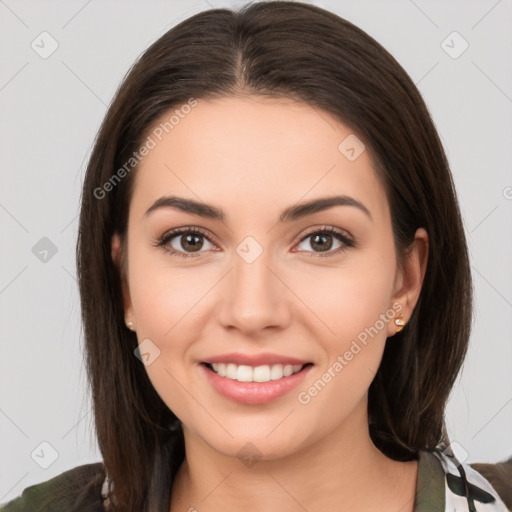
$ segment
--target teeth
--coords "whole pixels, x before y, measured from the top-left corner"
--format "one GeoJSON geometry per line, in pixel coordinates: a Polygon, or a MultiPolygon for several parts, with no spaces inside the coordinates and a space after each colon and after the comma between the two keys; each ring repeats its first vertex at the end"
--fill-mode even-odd
{"type": "Polygon", "coordinates": [[[238,380],[237,378],[238,374],[237,369],[237,365],[231,363],[226,365],[226,374],[225,376],[231,379],[238,380]]]}
{"type": "Polygon", "coordinates": [[[262,366],[256,367],[253,370],[253,381],[258,382],[267,382],[271,380],[271,372],[270,368],[267,364],[266,366],[262,366]]]}
{"type": "Polygon", "coordinates": [[[221,376],[243,382],[267,382],[289,376],[301,370],[304,365],[266,365],[255,367],[244,365],[238,365],[231,363],[227,364],[221,363],[211,363],[213,370],[221,376]]]}

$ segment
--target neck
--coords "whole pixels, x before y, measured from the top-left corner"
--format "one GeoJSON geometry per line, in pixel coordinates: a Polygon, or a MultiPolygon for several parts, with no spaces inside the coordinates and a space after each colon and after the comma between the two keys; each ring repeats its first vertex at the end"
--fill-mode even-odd
{"type": "Polygon", "coordinates": [[[225,455],[208,445],[194,433],[184,428],[186,457],[178,472],[173,485],[171,501],[171,512],[188,510],[233,512],[243,510],[247,512],[275,509],[277,503],[281,512],[295,512],[301,508],[311,512],[317,510],[359,511],[372,510],[409,512],[413,510],[417,478],[417,461],[399,462],[390,459],[374,446],[369,435],[365,402],[342,426],[328,435],[305,446],[284,457],[269,460],[259,459],[249,463],[239,458],[225,455]]]}

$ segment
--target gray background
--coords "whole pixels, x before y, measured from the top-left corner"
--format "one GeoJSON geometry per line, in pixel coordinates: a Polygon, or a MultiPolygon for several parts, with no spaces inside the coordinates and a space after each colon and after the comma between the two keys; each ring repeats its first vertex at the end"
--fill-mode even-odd
{"type": "MultiPolygon", "coordinates": [[[[27,486],[48,479],[79,464],[102,460],[95,441],[80,347],[80,316],[74,260],[79,193],[92,142],[108,105],[125,72],[143,49],[175,24],[193,14],[211,7],[236,7],[240,2],[215,1],[29,1],[0,0],[0,156],[1,160],[0,217],[1,234],[0,323],[2,334],[0,426],[1,446],[0,503],[13,498],[27,486]],[[51,38],[39,35],[46,30],[58,44],[56,51],[45,59],[31,47],[33,40],[39,52],[51,50],[51,38]]],[[[475,322],[468,356],[447,408],[447,424],[451,438],[467,453],[467,462],[484,461],[494,462],[512,455],[512,314],[512,215],[511,143],[512,139],[512,81],[511,36],[512,1],[343,1],[309,2],[333,11],[360,26],[388,49],[416,82],[431,111],[448,154],[459,195],[470,248],[476,295],[475,322]],[[463,47],[463,40],[450,34],[456,30],[469,45],[465,53],[453,58],[463,47]]]]}

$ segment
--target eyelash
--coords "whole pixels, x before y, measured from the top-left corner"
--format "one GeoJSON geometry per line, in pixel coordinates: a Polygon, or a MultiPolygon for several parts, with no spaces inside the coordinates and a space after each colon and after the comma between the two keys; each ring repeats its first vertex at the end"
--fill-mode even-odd
{"type": "MultiPolygon", "coordinates": [[[[200,256],[201,251],[197,253],[188,253],[165,247],[174,238],[183,234],[197,234],[202,236],[213,244],[206,232],[199,228],[195,227],[186,227],[184,228],[177,228],[167,232],[158,240],[153,245],[156,247],[160,247],[165,251],[181,258],[191,258],[200,256]]],[[[313,257],[330,257],[342,253],[351,247],[355,247],[357,243],[343,233],[341,230],[328,226],[306,233],[298,242],[297,245],[313,235],[322,234],[332,235],[345,245],[334,251],[330,251],[325,253],[316,253],[313,251],[306,251],[313,257]]]]}

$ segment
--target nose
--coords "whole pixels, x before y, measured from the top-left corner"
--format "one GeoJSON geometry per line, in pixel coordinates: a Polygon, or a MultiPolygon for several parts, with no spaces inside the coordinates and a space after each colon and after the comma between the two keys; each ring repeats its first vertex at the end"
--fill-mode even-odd
{"type": "Polygon", "coordinates": [[[275,271],[268,255],[269,251],[264,251],[256,260],[249,263],[237,254],[234,258],[233,267],[223,281],[221,304],[218,313],[218,319],[225,329],[236,329],[248,336],[257,336],[259,332],[267,328],[282,329],[288,325],[291,314],[288,302],[290,292],[279,273],[275,271]]]}

